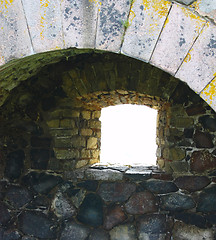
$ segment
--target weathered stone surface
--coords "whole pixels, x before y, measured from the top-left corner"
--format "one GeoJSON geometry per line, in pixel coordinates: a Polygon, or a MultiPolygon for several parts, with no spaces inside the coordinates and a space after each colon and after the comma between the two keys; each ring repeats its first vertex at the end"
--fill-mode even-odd
{"type": "Polygon", "coordinates": [[[34,191],[39,192],[37,193],[46,194],[50,192],[55,186],[61,182],[62,182],[62,178],[58,176],[44,173],[30,172],[28,175],[24,176],[22,180],[25,185],[32,187],[34,191]]]}
{"type": "Polygon", "coordinates": [[[79,209],[78,216],[77,214],[77,219],[81,222],[88,225],[96,227],[102,225],[103,223],[103,203],[101,197],[98,195],[93,193],[89,193],[85,198],[79,209]]]}
{"type": "Polygon", "coordinates": [[[42,52],[50,50],[59,49],[63,47],[62,27],[61,18],[60,4],[58,0],[40,2],[36,1],[32,1],[24,0],[23,3],[23,7],[25,12],[25,16],[28,24],[28,28],[30,33],[33,45],[34,50],[38,53],[38,52],[42,52]]]}
{"type": "Polygon", "coordinates": [[[3,225],[7,223],[10,219],[10,214],[6,205],[2,202],[0,202],[0,224],[3,225]]]}
{"type": "Polygon", "coordinates": [[[209,178],[205,176],[182,176],[184,177],[179,177],[174,181],[176,185],[180,188],[188,191],[191,192],[199,191],[200,190],[207,186],[210,182],[209,178]]]}
{"type": "Polygon", "coordinates": [[[214,145],[213,144],[211,135],[209,133],[199,132],[201,131],[196,131],[194,135],[194,141],[196,145],[197,148],[212,148],[214,145]]]}
{"type": "Polygon", "coordinates": [[[178,2],[183,4],[188,5],[192,4],[195,0],[175,0],[178,2]]]}
{"type": "Polygon", "coordinates": [[[197,115],[204,114],[206,111],[202,104],[197,104],[199,105],[193,105],[189,107],[186,108],[186,113],[187,111],[188,116],[193,116],[197,115]]]}
{"type": "Polygon", "coordinates": [[[150,214],[139,218],[138,223],[138,239],[142,240],[143,239],[165,239],[165,238],[164,234],[166,233],[168,229],[166,219],[166,215],[158,214],[150,214]]]}
{"type": "Polygon", "coordinates": [[[32,168],[35,169],[47,169],[49,159],[50,155],[49,150],[45,149],[32,149],[30,154],[31,156],[32,168]]]}
{"type": "Polygon", "coordinates": [[[123,178],[123,173],[119,171],[110,169],[105,169],[101,170],[95,169],[87,169],[85,172],[86,177],[91,180],[96,180],[111,181],[115,181],[122,180],[123,178]]]}
{"type": "Polygon", "coordinates": [[[77,47],[78,48],[94,48],[95,42],[95,38],[97,18],[98,12],[102,4],[98,1],[90,1],[86,0],[82,1],[77,0],[73,1],[67,0],[62,2],[61,3],[61,7],[63,22],[63,29],[65,45],[65,48],[77,47]]]}
{"type": "Polygon", "coordinates": [[[31,193],[26,189],[22,187],[16,186],[11,186],[7,191],[5,196],[8,201],[13,207],[17,209],[22,207],[31,201],[33,197],[31,193]]]}
{"type": "Polygon", "coordinates": [[[215,157],[207,151],[196,151],[192,153],[191,159],[190,163],[191,162],[190,166],[192,171],[196,172],[201,173],[208,170],[213,170],[215,168],[216,164],[216,157],[215,157]]]}
{"type": "Polygon", "coordinates": [[[172,193],[170,194],[164,195],[160,197],[160,205],[162,209],[170,211],[178,211],[187,210],[195,207],[195,203],[193,199],[189,196],[181,194],[176,193],[172,193]]]}
{"type": "Polygon", "coordinates": [[[40,137],[36,136],[33,136],[31,139],[31,146],[33,147],[37,147],[41,148],[42,147],[47,148],[45,147],[49,148],[51,143],[51,139],[49,138],[40,137]]]}
{"type": "Polygon", "coordinates": [[[204,89],[200,94],[200,97],[208,103],[215,112],[216,110],[216,103],[215,99],[216,93],[216,76],[204,89]]]}
{"type": "Polygon", "coordinates": [[[111,201],[112,202],[122,202],[127,200],[136,189],[136,185],[132,183],[114,182],[116,183],[101,183],[100,187],[99,188],[98,193],[102,198],[103,200],[107,202],[111,201]]]}
{"type": "Polygon", "coordinates": [[[98,187],[98,181],[94,180],[85,180],[87,181],[79,182],[77,185],[77,186],[85,189],[89,191],[96,191],[98,187]]]}
{"type": "Polygon", "coordinates": [[[1,239],[6,240],[17,240],[21,238],[21,235],[17,230],[13,229],[8,229],[2,233],[2,237],[0,233],[0,235],[1,239]]]}
{"type": "Polygon", "coordinates": [[[133,194],[125,205],[125,207],[126,211],[130,214],[142,214],[149,213],[157,211],[158,207],[158,203],[156,199],[152,193],[148,191],[143,191],[145,192],[141,192],[135,193],[133,194]]]}
{"type": "Polygon", "coordinates": [[[146,168],[147,169],[142,169],[142,167],[138,168],[133,167],[129,169],[125,172],[124,177],[136,180],[146,180],[150,178],[152,173],[152,170],[150,170],[146,168]]]}
{"type": "Polygon", "coordinates": [[[205,239],[212,240],[214,239],[213,231],[210,229],[201,229],[194,226],[185,224],[181,222],[176,222],[174,225],[173,234],[173,238],[176,240],[201,240],[205,239]]]}
{"type": "Polygon", "coordinates": [[[185,157],[185,150],[175,147],[175,148],[173,147],[171,148],[165,148],[163,152],[163,156],[166,160],[167,159],[175,161],[183,160],[185,157]]]}
{"type": "Polygon", "coordinates": [[[0,20],[1,24],[0,33],[0,40],[1,44],[0,49],[0,66],[7,62],[13,59],[20,58],[29,55],[33,53],[31,43],[24,13],[21,0],[17,1],[12,1],[8,2],[8,1],[1,2],[0,7],[0,20]]]}
{"type": "Polygon", "coordinates": [[[179,220],[182,221],[187,224],[194,225],[200,228],[206,228],[211,227],[211,224],[208,223],[206,218],[200,215],[193,213],[181,213],[179,212],[174,214],[174,218],[179,220]]]}
{"type": "Polygon", "coordinates": [[[24,164],[25,155],[23,151],[24,150],[19,150],[12,152],[8,154],[7,159],[5,170],[5,176],[11,180],[13,180],[19,178],[23,170],[24,164]]]}
{"type": "Polygon", "coordinates": [[[198,200],[197,211],[204,212],[211,212],[216,211],[216,186],[214,185],[203,190],[203,191],[200,195],[198,200]]]}
{"type": "Polygon", "coordinates": [[[110,239],[113,240],[117,240],[121,239],[128,240],[133,240],[137,238],[136,235],[136,230],[134,225],[129,223],[128,224],[122,225],[117,226],[113,228],[110,232],[110,239]]]}
{"type": "Polygon", "coordinates": [[[96,47],[97,49],[106,50],[113,52],[119,52],[121,44],[124,31],[124,23],[126,23],[130,8],[130,3],[131,2],[122,0],[116,1],[112,1],[104,0],[101,5],[99,14],[98,19],[98,24],[96,38],[96,47]]]}
{"type": "Polygon", "coordinates": [[[208,22],[199,36],[192,49],[190,50],[181,66],[175,76],[188,84],[194,91],[198,93],[202,91],[209,82],[214,78],[215,70],[215,64],[214,66],[216,51],[215,47],[216,31],[216,27],[212,24],[208,22]],[[201,66],[203,67],[196,67],[201,66]]]}
{"type": "Polygon", "coordinates": [[[171,168],[173,172],[178,173],[187,173],[189,169],[189,163],[185,161],[172,161],[174,162],[170,162],[169,167],[171,168]]]}
{"type": "Polygon", "coordinates": [[[150,62],[156,66],[163,69],[171,74],[175,74],[197,37],[200,33],[206,21],[196,15],[189,10],[179,5],[174,4],[171,9],[169,13],[168,18],[160,36],[159,42],[158,41],[150,62]]]}
{"type": "Polygon", "coordinates": [[[62,193],[58,192],[55,197],[52,203],[52,209],[53,209],[56,216],[63,219],[67,219],[70,218],[76,214],[76,209],[68,199],[64,197],[62,193]]]}
{"type": "Polygon", "coordinates": [[[40,238],[56,239],[56,226],[54,221],[50,219],[44,214],[38,212],[24,211],[19,217],[19,222],[21,231],[25,234],[40,238]]]}
{"type": "Polygon", "coordinates": [[[127,217],[123,210],[123,207],[117,205],[117,206],[112,207],[107,209],[107,213],[104,218],[104,223],[103,225],[106,230],[110,230],[111,229],[115,226],[121,223],[125,220],[126,220],[127,217]]]}
{"type": "Polygon", "coordinates": [[[96,229],[94,230],[90,233],[90,234],[88,238],[88,240],[109,240],[110,238],[109,239],[109,234],[105,231],[102,229],[96,229]]]}
{"type": "Polygon", "coordinates": [[[200,116],[199,121],[206,130],[207,128],[207,130],[215,132],[216,130],[216,119],[208,115],[206,115],[201,117],[200,116]]]}
{"type": "Polygon", "coordinates": [[[77,240],[77,239],[81,240],[85,240],[89,234],[90,230],[88,227],[81,225],[78,224],[74,222],[67,222],[61,234],[60,239],[61,240],[77,240]]]}
{"type": "Polygon", "coordinates": [[[170,181],[154,180],[148,180],[148,181],[140,183],[140,185],[144,187],[146,189],[154,193],[164,194],[165,193],[174,192],[178,191],[178,187],[172,182],[170,181]]]}
{"type": "Polygon", "coordinates": [[[130,12],[128,23],[128,26],[125,33],[123,45],[121,51],[122,53],[148,62],[151,56],[153,50],[158,39],[160,33],[163,26],[171,5],[170,2],[161,0],[145,2],[138,0],[133,2],[130,12]],[[163,9],[163,11],[160,10],[163,9]]]}

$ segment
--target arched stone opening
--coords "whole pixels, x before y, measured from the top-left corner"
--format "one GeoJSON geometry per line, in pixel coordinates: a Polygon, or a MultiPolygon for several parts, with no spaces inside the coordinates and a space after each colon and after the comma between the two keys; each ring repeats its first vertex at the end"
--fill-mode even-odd
{"type": "Polygon", "coordinates": [[[216,119],[215,112],[196,94],[185,84],[156,68],[148,64],[126,57],[114,54],[99,54],[91,53],[63,60],[56,64],[44,67],[39,73],[28,79],[12,90],[1,108],[1,118],[0,138],[1,144],[0,193],[0,237],[48,239],[107,239],[141,239],[145,237],[153,237],[157,239],[173,238],[181,234],[192,237],[195,231],[199,236],[214,240],[215,228],[215,204],[212,200],[215,196],[215,144],[216,119]],[[123,166],[110,166],[91,165],[98,161],[100,141],[100,124],[99,119],[101,107],[120,103],[143,104],[157,108],[160,113],[158,131],[158,162],[159,168],[131,168],[123,166]],[[154,221],[156,228],[151,226],[154,221]]]}

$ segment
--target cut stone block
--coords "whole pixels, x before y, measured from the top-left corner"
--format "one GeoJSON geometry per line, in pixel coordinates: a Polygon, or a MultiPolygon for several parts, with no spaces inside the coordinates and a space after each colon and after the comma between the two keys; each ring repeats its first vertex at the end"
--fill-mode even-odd
{"type": "Polygon", "coordinates": [[[96,48],[98,49],[105,50],[113,52],[119,52],[122,41],[125,28],[125,26],[123,26],[127,24],[127,19],[130,8],[130,1],[121,0],[117,1],[113,0],[104,0],[101,5],[99,13],[97,32],[96,39],[96,48]]]}
{"type": "Polygon", "coordinates": [[[150,1],[137,0],[133,4],[130,12],[128,25],[124,39],[124,42],[121,51],[122,53],[136,58],[141,59],[146,62],[148,62],[150,58],[163,26],[170,8],[171,4],[170,2],[162,0],[150,1]]]}
{"type": "Polygon", "coordinates": [[[207,86],[201,93],[200,96],[201,97],[216,111],[216,76],[207,86]]]}
{"type": "Polygon", "coordinates": [[[197,40],[185,59],[182,65],[175,76],[188,84],[195,92],[200,93],[206,86],[216,75],[216,28],[212,23],[207,23],[197,40]]]}
{"type": "Polygon", "coordinates": [[[54,0],[50,1],[46,0],[39,1],[35,1],[23,0],[23,5],[28,25],[28,26],[32,41],[34,50],[36,52],[42,52],[50,50],[61,49],[63,46],[62,30],[61,17],[60,5],[58,0],[54,0]]]}
{"type": "Polygon", "coordinates": [[[154,65],[174,75],[185,58],[187,54],[197,37],[200,33],[206,21],[180,5],[174,4],[169,14],[159,40],[157,44],[150,62],[154,65]]]}
{"type": "Polygon", "coordinates": [[[94,48],[95,44],[95,40],[96,28],[97,18],[100,4],[99,1],[87,0],[80,1],[80,0],[66,0],[61,2],[61,7],[63,22],[63,29],[65,48],[75,47],[78,48],[94,48]]]}
{"type": "Polygon", "coordinates": [[[24,14],[21,0],[15,1],[0,1],[0,44],[0,65],[4,64],[11,60],[24,57],[29,55],[33,53],[31,42],[24,14]]]}

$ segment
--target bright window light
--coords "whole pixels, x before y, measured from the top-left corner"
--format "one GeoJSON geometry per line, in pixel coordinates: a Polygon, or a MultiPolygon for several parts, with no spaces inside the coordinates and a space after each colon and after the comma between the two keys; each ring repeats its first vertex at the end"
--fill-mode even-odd
{"type": "Polygon", "coordinates": [[[157,110],[141,105],[135,105],[126,104],[120,105],[107,107],[102,109],[101,114],[101,145],[101,149],[100,162],[103,164],[110,164],[133,165],[140,165],[147,166],[156,165],[156,151],[157,147],[156,142],[156,128],[157,110]]]}

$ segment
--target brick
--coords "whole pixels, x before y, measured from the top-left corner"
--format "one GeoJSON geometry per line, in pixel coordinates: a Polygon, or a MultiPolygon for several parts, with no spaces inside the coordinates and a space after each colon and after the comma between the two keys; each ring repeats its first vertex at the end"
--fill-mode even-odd
{"type": "Polygon", "coordinates": [[[90,149],[96,149],[97,147],[97,140],[99,139],[92,137],[88,139],[87,142],[87,148],[90,149]]]}
{"type": "Polygon", "coordinates": [[[77,161],[77,162],[75,166],[76,169],[86,166],[88,164],[88,160],[81,160],[77,161]]]}
{"type": "Polygon", "coordinates": [[[93,111],[92,114],[92,119],[99,119],[101,115],[101,111],[93,111]]]}
{"type": "Polygon", "coordinates": [[[56,138],[55,137],[54,143],[54,147],[59,148],[65,148],[69,147],[68,148],[72,146],[71,139],[72,138],[63,138],[65,137],[61,138],[63,137],[59,138],[60,137],[56,138]]]}
{"type": "Polygon", "coordinates": [[[74,137],[76,138],[72,138],[71,143],[72,141],[72,147],[78,148],[85,147],[86,147],[86,139],[83,137],[74,137]]]}
{"type": "Polygon", "coordinates": [[[90,129],[81,129],[81,135],[84,136],[91,136],[93,133],[94,132],[90,129]]]}
{"type": "Polygon", "coordinates": [[[89,111],[82,111],[82,117],[87,120],[89,120],[91,117],[91,112],[89,111]]]}
{"type": "Polygon", "coordinates": [[[49,120],[51,121],[47,121],[47,125],[51,128],[58,128],[60,124],[60,121],[58,120],[49,120]]]}
{"type": "Polygon", "coordinates": [[[56,148],[54,148],[55,155],[57,159],[75,159],[79,158],[80,155],[78,150],[61,149],[56,148]]]}
{"type": "Polygon", "coordinates": [[[60,121],[60,127],[65,128],[74,128],[75,127],[75,123],[74,120],[70,119],[63,119],[61,120],[60,121]]]}

